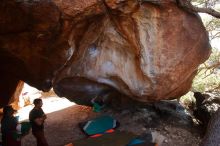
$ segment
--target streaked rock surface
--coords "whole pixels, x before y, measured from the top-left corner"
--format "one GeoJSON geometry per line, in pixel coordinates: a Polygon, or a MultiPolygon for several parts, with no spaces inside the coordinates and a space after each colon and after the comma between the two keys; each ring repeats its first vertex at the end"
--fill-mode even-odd
{"type": "MultiPolygon", "coordinates": [[[[1,71],[1,75],[6,81],[1,83],[2,89],[14,87],[12,83],[8,83],[7,80],[13,79],[14,83],[22,80],[35,87],[41,90],[48,91],[52,86],[59,96],[65,96],[73,101],[77,98],[91,96],[97,96],[107,90],[113,91],[114,93],[129,97],[137,101],[146,102],[177,98],[187,92],[191,86],[192,80],[196,73],[198,66],[207,59],[210,53],[210,47],[207,33],[198,15],[181,10],[172,0],[159,1],[154,3],[146,1],[140,4],[135,0],[108,0],[104,1],[92,0],[54,0],[48,1],[40,0],[32,1],[20,0],[8,1],[4,0],[0,5],[0,56],[4,63],[1,71]],[[17,62],[16,67],[10,60],[17,62]],[[84,90],[77,93],[77,89],[84,90]],[[88,90],[87,91],[87,87],[92,87],[88,90]]],[[[1,99],[10,98],[10,94],[4,94],[1,99]]]]}

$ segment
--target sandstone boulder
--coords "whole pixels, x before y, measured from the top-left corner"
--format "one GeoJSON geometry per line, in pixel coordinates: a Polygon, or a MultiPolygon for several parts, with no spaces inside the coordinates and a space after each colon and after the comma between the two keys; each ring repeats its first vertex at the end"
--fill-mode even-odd
{"type": "Polygon", "coordinates": [[[64,96],[74,101],[81,97],[94,96],[98,95],[107,89],[119,94],[129,97],[137,101],[146,102],[177,98],[187,92],[191,86],[192,81],[197,71],[198,66],[207,59],[210,53],[210,47],[207,33],[198,14],[188,12],[179,8],[173,0],[165,0],[162,2],[153,2],[145,1],[141,3],[135,0],[100,0],[71,0],[53,0],[49,1],[39,0],[34,1],[18,0],[8,1],[4,0],[0,4],[0,46],[1,74],[0,78],[4,81],[0,83],[1,91],[12,89],[6,94],[1,93],[1,101],[10,98],[19,80],[21,80],[43,91],[48,91],[52,86],[59,96],[64,96]]]}

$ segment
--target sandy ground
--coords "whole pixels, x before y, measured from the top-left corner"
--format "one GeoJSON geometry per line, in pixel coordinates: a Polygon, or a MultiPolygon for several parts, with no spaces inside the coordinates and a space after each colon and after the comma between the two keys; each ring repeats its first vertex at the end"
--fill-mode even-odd
{"type": "MultiPolygon", "coordinates": [[[[50,146],[63,146],[66,144],[78,139],[86,138],[87,137],[83,134],[78,125],[79,123],[93,118],[101,114],[107,114],[112,116],[120,122],[120,126],[118,130],[125,131],[123,130],[132,132],[136,134],[142,134],[148,132],[156,132],[163,136],[164,138],[162,146],[197,146],[200,141],[199,133],[194,127],[186,126],[182,126],[185,124],[180,122],[182,120],[174,119],[168,120],[152,119],[152,115],[145,109],[136,111],[132,111],[128,110],[120,111],[105,110],[101,113],[94,113],[90,107],[80,106],[73,103],[69,103],[66,99],[57,98],[53,97],[54,98],[45,99],[43,108],[47,115],[47,119],[45,125],[45,134],[47,139],[50,146]],[[63,109],[61,108],[61,104],[65,108],[63,109]]],[[[36,142],[30,131],[30,134],[26,136],[22,139],[22,146],[36,146],[36,142]]],[[[26,107],[26,112],[23,108],[23,113],[27,114],[32,107],[26,107]]],[[[23,120],[25,119],[24,115],[23,120]]]]}
{"type": "MultiPolygon", "coordinates": [[[[68,143],[72,142],[73,140],[78,139],[85,137],[85,136],[81,131],[78,126],[78,122],[82,122],[92,118],[96,116],[96,113],[92,112],[91,108],[74,104],[74,103],[69,102],[65,99],[58,98],[54,97],[51,98],[43,100],[44,104],[43,106],[43,110],[47,113],[47,118],[45,124],[45,135],[47,139],[50,146],[63,146],[68,143]]],[[[22,140],[22,146],[36,146],[36,142],[30,131],[29,135],[25,136],[22,140]]],[[[26,116],[22,116],[21,120],[26,120],[29,112],[33,107],[34,106],[30,106],[23,108],[22,115],[26,116]]]]}

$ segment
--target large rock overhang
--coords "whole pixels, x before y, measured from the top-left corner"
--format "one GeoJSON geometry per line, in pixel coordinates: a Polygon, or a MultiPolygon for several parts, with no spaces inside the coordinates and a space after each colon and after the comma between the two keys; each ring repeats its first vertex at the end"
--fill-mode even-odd
{"type": "MultiPolygon", "coordinates": [[[[71,1],[65,0],[61,1],[57,0],[46,1],[42,0],[36,1],[3,1],[0,5],[0,47],[2,60],[0,65],[5,67],[5,70],[1,71],[1,78],[7,81],[0,84],[5,89],[14,87],[15,81],[22,80],[35,87],[41,90],[46,91],[53,87],[56,93],[60,96],[64,96],[74,101],[78,101],[83,100],[87,97],[94,97],[101,94],[106,91],[111,91],[115,93],[119,93],[138,101],[147,102],[176,98],[186,93],[191,86],[193,78],[196,74],[198,66],[206,60],[210,54],[210,45],[207,33],[198,14],[188,12],[181,9],[171,0],[167,0],[162,3],[158,3],[144,2],[140,4],[135,0],[126,1],[110,0],[104,1],[90,0],[86,1],[82,0],[75,0],[71,1]],[[11,60],[16,60],[17,64],[7,63],[11,60]],[[10,79],[14,79],[13,83],[6,82],[10,79]],[[8,73],[7,69],[12,70],[8,73]]],[[[9,93],[2,95],[1,100],[7,103],[7,99],[11,97],[9,93]]]]}

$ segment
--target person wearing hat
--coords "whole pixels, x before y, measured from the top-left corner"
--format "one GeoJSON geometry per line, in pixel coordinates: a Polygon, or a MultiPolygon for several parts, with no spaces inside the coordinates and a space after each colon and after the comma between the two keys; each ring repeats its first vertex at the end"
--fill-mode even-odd
{"type": "Polygon", "coordinates": [[[1,126],[2,138],[2,142],[3,146],[21,146],[21,139],[14,136],[15,135],[17,131],[16,128],[18,124],[18,121],[16,117],[14,117],[14,112],[15,114],[16,110],[14,110],[12,106],[8,105],[3,108],[3,117],[1,121],[1,126]]]}

